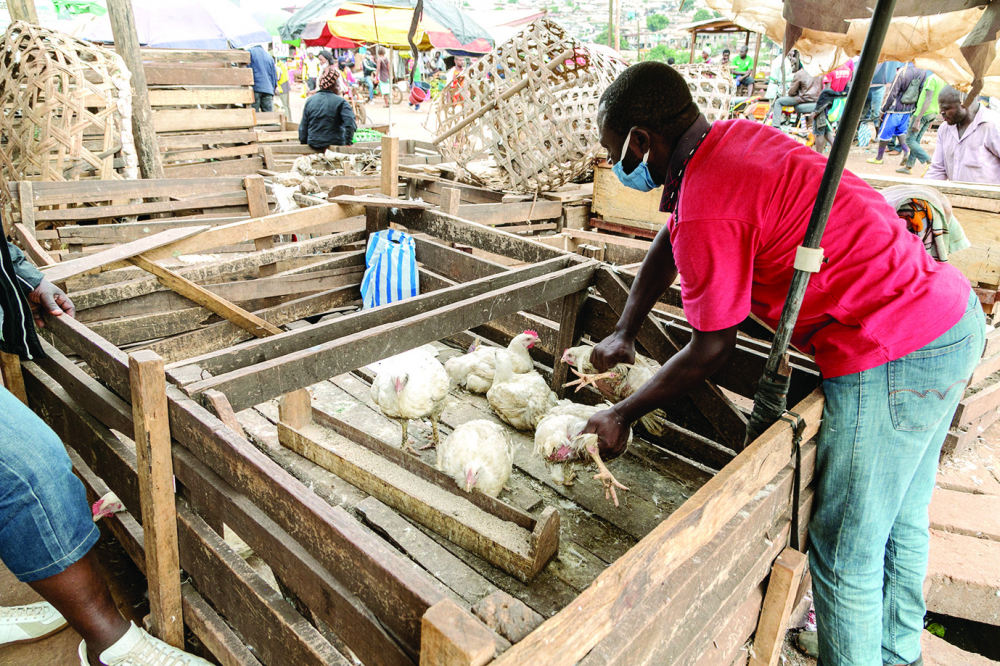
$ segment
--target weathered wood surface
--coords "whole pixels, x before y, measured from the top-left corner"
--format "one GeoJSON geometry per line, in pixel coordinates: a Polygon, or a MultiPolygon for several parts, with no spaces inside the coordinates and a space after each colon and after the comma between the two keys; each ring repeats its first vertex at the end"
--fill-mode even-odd
{"type": "MultiPolygon", "coordinates": [[[[171,433],[201,460],[296,538],[303,547],[357,596],[407,645],[416,646],[419,642],[419,621],[424,611],[446,595],[442,587],[427,574],[404,560],[342,509],[330,506],[254,446],[225,426],[214,416],[172,387],[168,387],[171,433]]],[[[99,377],[120,394],[129,392],[125,355],[76,321],[56,322],[49,318],[53,329],[86,361],[99,377]]]]}
{"type": "MultiPolygon", "coordinates": [[[[496,661],[498,666],[521,663],[526,660],[538,666],[576,663],[614,628],[616,622],[648,592],[659,584],[677,567],[711,539],[791,458],[793,431],[789,424],[779,421],[750,445],[729,465],[707,483],[658,527],[608,569],[571,605],[546,622],[522,642],[514,646],[496,661]]],[[[805,439],[811,438],[818,430],[823,404],[822,394],[818,391],[794,408],[806,421],[805,439]]]]}
{"type": "Polygon", "coordinates": [[[775,666],[779,660],[796,594],[807,562],[806,555],[788,547],[778,557],[773,566],[755,637],[753,654],[750,660],[750,666],[775,666]]]}
{"type": "Polygon", "coordinates": [[[415,315],[297,352],[189,385],[186,389],[194,394],[210,388],[220,390],[228,396],[235,409],[240,410],[342,373],[459,332],[482,322],[485,311],[487,320],[502,316],[578,291],[590,282],[596,263],[586,263],[561,270],[547,276],[519,282],[516,289],[500,288],[448,305],[448,317],[436,311],[415,315]]]}
{"type": "Polygon", "coordinates": [[[166,383],[162,359],[151,352],[140,351],[129,357],[137,473],[140,493],[151,613],[155,635],[174,647],[183,647],[184,641],[180,575],[170,431],[167,420],[166,383]]]}
{"type": "Polygon", "coordinates": [[[0,376],[2,376],[3,384],[4,388],[13,395],[27,405],[28,401],[23,379],[21,367],[21,359],[16,354],[12,354],[5,352],[0,352],[0,376]]]}
{"type": "Polygon", "coordinates": [[[425,233],[442,240],[471,246],[495,254],[530,263],[543,261],[555,257],[567,255],[560,251],[543,244],[501,230],[474,225],[470,225],[467,221],[436,211],[405,211],[398,221],[412,231],[425,233]]]}
{"type": "Polygon", "coordinates": [[[463,609],[450,600],[444,600],[427,610],[422,620],[420,664],[424,666],[486,666],[494,657],[495,645],[490,631],[463,609]]]}
{"type": "Polygon", "coordinates": [[[111,249],[68,262],[61,263],[50,267],[43,267],[42,271],[50,282],[59,283],[91,271],[106,270],[113,266],[138,255],[154,251],[165,246],[169,247],[181,240],[196,236],[211,227],[204,226],[192,226],[176,229],[171,229],[152,236],[127,243],[111,249]]]}

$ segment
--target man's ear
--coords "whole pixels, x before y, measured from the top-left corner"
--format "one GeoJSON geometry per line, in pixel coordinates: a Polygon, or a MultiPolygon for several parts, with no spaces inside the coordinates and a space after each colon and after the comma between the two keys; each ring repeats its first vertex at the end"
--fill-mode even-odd
{"type": "Polygon", "coordinates": [[[636,150],[640,161],[644,155],[649,152],[652,140],[650,132],[644,128],[637,127],[632,130],[630,144],[630,149],[636,150]]]}

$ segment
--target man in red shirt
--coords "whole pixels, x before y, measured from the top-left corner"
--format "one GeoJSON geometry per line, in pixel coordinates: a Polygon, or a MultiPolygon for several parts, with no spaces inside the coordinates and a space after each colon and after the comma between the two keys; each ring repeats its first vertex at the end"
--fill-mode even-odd
{"type": "MultiPolygon", "coordinates": [[[[793,335],[794,344],[816,357],[826,398],[817,457],[818,488],[810,528],[810,558],[819,628],[820,662],[825,666],[875,666],[919,663],[924,611],[922,588],[928,552],[928,506],[934,484],[940,448],[966,383],[983,348],[985,319],[967,280],[952,265],[935,263],[880,194],[850,172],[844,172],[823,240],[826,263],[811,279],[793,335]]],[[[688,393],[722,366],[736,345],[737,327],[751,312],[773,326],[778,322],[792,276],[796,250],[804,236],[827,160],[774,129],[744,120],[708,122],[695,105],[681,75],[663,63],[645,62],[629,68],[603,94],[597,116],[602,142],[624,185],[645,191],[664,184],[661,209],[673,215],[651,244],[614,333],[598,345],[591,359],[599,371],[634,360],[634,341],[641,322],[679,273],[685,314],[693,328],[692,339],[640,391],[591,419],[585,431],[599,434],[603,453],[613,456],[624,449],[629,425],[645,414],[688,393]]]]}

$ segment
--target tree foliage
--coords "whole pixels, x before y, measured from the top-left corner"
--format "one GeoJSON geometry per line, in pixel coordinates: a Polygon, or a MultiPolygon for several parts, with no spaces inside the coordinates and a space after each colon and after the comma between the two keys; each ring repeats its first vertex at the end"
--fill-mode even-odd
{"type": "Polygon", "coordinates": [[[714,18],[712,14],[708,9],[703,8],[699,8],[694,14],[692,20],[694,22],[698,22],[714,18]]]}
{"type": "Polygon", "coordinates": [[[648,53],[643,55],[645,60],[655,60],[665,62],[672,57],[675,59],[675,64],[689,64],[690,54],[688,50],[680,49],[674,49],[669,47],[664,44],[660,44],[653,48],[648,53]]]}
{"type": "Polygon", "coordinates": [[[646,17],[646,26],[648,30],[655,32],[662,30],[669,25],[669,20],[666,16],[659,14],[654,14],[646,17]]]}
{"type": "MultiPolygon", "coordinates": [[[[599,33],[593,38],[593,43],[604,45],[609,45],[608,29],[607,25],[604,25],[599,33]]],[[[620,35],[619,38],[619,50],[623,50],[627,48],[627,44],[625,38],[620,35]]]]}

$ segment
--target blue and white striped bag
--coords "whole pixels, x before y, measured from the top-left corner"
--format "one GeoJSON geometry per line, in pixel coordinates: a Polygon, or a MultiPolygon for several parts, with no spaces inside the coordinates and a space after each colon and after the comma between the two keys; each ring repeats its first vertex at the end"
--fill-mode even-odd
{"type": "Polygon", "coordinates": [[[408,233],[390,229],[370,234],[366,254],[366,268],[361,287],[363,299],[363,309],[369,309],[419,295],[419,280],[415,254],[415,242],[408,233]]]}

